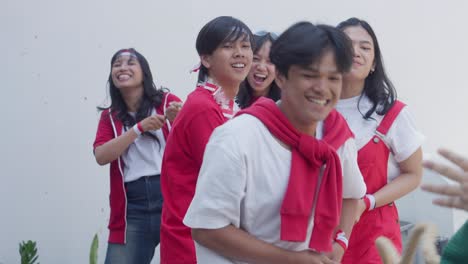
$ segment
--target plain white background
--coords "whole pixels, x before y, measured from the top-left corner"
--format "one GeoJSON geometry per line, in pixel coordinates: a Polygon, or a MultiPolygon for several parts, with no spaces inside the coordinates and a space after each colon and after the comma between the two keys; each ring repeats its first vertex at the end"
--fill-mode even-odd
{"type": "Polygon", "coordinates": [[[107,236],[108,204],[108,168],[97,165],[91,152],[98,119],[97,106],[106,103],[106,86],[112,54],[120,48],[135,47],[149,60],[157,84],[166,86],[183,99],[195,87],[196,75],[188,72],[198,61],[194,43],[198,32],[205,23],[218,15],[231,15],[244,21],[253,31],[266,30],[280,32],[295,22],[303,20],[334,25],[352,15],[369,21],[378,35],[388,72],[397,89],[399,97],[410,106],[419,127],[428,138],[424,147],[426,157],[432,156],[438,146],[445,146],[467,155],[468,145],[466,64],[468,60],[468,40],[466,32],[468,3],[463,1],[384,1],[366,0],[344,1],[330,0],[326,1],[294,0],[276,2],[244,0],[232,1],[200,0],[196,1],[122,0],[73,1],[65,0],[1,0],[0,19],[0,49],[5,59],[0,65],[1,88],[0,163],[2,169],[0,191],[0,264],[19,263],[18,242],[31,239],[38,242],[40,263],[87,263],[90,243],[95,232],[100,236],[100,263],[103,262],[107,236]]]}

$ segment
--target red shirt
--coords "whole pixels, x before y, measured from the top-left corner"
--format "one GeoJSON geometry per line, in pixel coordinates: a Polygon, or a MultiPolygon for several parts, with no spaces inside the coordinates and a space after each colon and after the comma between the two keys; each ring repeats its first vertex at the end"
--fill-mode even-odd
{"type": "Polygon", "coordinates": [[[161,181],[161,186],[164,199],[161,226],[161,246],[160,251],[161,263],[196,263],[194,243],[191,236],[191,229],[183,224],[183,219],[194,196],[197,179],[202,164],[204,151],[210,137],[215,128],[225,123],[233,114],[233,100],[221,102],[214,98],[219,98],[219,88],[208,83],[204,86],[198,86],[187,98],[186,102],[177,116],[167,141],[162,164],[161,181]]]}

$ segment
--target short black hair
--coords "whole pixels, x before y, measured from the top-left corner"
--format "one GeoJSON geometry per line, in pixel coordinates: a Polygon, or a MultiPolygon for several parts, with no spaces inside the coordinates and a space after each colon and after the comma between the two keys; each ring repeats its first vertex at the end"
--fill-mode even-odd
{"type": "Polygon", "coordinates": [[[305,67],[318,61],[326,51],[331,50],[334,54],[338,71],[342,73],[348,72],[352,65],[354,51],[350,39],[343,32],[331,26],[325,25],[318,25],[316,26],[309,22],[303,22],[296,23],[283,32],[273,44],[271,48],[270,57],[271,62],[275,65],[278,72],[286,77],[291,66],[294,65],[305,67]]]}
{"type": "MultiPolygon", "coordinates": [[[[197,37],[196,44],[196,48],[199,55],[210,55],[221,45],[226,42],[235,41],[241,38],[244,38],[250,41],[252,48],[254,45],[252,32],[243,22],[235,18],[228,16],[220,16],[207,23],[200,31],[197,37]]],[[[208,74],[208,69],[201,64],[199,69],[198,82],[202,82],[205,81],[208,74]]]]}

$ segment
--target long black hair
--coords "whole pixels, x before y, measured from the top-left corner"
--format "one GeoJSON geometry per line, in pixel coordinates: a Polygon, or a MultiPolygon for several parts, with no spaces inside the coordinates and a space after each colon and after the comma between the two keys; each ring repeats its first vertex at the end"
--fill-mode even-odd
{"type": "MultiPolygon", "coordinates": [[[[196,48],[199,56],[206,55],[210,55],[221,45],[226,42],[235,41],[241,38],[249,39],[252,47],[254,47],[252,32],[243,22],[235,18],[228,16],[220,16],[207,23],[200,31],[197,37],[196,44],[196,48]]],[[[208,69],[202,64],[200,64],[198,79],[199,84],[205,82],[208,76],[208,69]]]]}
{"type": "MultiPolygon", "coordinates": [[[[238,103],[240,108],[245,108],[251,105],[254,97],[253,90],[250,84],[246,78],[240,85],[239,91],[236,98],[236,102],[238,103]]],[[[260,35],[254,34],[254,48],[253,53],[256,54],[262,47],[266,43],[271,41],[272,45],[277,38],[277,36],[271,33],[267,32],[266,34],[260,35]]],[[[281,91],[274,80],[270,85],[268,93],[266,97],[271,99],[275,101],[275,102],[279,100],[281,96],[281,91]]]]}
{"type": "Polygon", "coordinates": [[[358,103],[358,110],[359,108],[359,103],[364,93],[369,98],[372,103],[372,107],[363,115],[364,119],[369,119],[375,111],[378,115],[385,115],[393,105],[397,98],[397,93],[392,83],[385,72],[383,60],[381,52],[377,38],[371,26],[365,21],[354,17],[342,22],[336,27],[342,31],[348,27],[359,26],[366,30],[373,40],[374,48],[374,58],[375,70],[366,77],[364,88],[358,103]]]}
{"type": "MultiPolygon", "coordinates": [[[[110,65],[111,65],[111,71],[108,78],[108,84],[111,101],[111,105],[108,107],[97,107],[99,111],[109,109],[116,113],[116,117],[123,123],[124,127],[131,127],[142,120],[151,115],[153,109],[159,107],[163,101],[164,93],[169,90],[166,88],[157,89],[154,83],[152,74],[148,62],[144,56],[131,47],[130,49],[122,49],[116,52],[112,57],[110,65]],[[129,52],[136,57],[141,67],[143,75],[143,94],[138,104],[138,108],[135,117],[134,117],[128,113],[128,108],[119,89],[114,85],[112,78],[112,68],[114,63],[123,52],[129,52]]],[[[146,131],[143,135],[148,135],[160,142],[154,135],[146,131]]]]}

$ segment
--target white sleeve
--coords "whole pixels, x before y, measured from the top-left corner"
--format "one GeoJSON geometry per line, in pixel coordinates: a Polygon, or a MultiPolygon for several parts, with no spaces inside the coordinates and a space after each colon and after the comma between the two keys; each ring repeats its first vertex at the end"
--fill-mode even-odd
{"type": "Polygon", "coordinates": [[[343,176],[343,198],[347,199],[351,198],[358,199],[362,198],[366,193],[366,186],[362,175],[357,162],[357,149],[354,138],[350,138],[338,149],[337,154],[339,155],[341,163],[343,176]]]}
{"type": "Polygon", "coordinates": [[[389,145],[392,150],[394,157],[397,162],[401,162],[405,160],[411,156],[418,148],[422,146],[425,138],[423,134],[419,132],[416,128],[414,120],[412,116],[408,110],[407,111],[408,105],[401,110],[388,132],[386,136],[386,141],[389,145]]]}
{"type": "Polygon", "coordinates": [[[239,228],[241,204],[245,194],[246,178],[246,173],[245,166],[242,162],[242,158],[235,137],[232,132],[226,131],[222,126],[215,129],[208,143],[205,151],[202,165],[197,182],[195,194],[186,214],[184,220],[184,224],[192,228],[197,228],[216,229],[224,227],[231,224],[239,228]]]}

